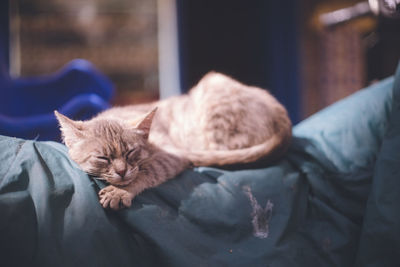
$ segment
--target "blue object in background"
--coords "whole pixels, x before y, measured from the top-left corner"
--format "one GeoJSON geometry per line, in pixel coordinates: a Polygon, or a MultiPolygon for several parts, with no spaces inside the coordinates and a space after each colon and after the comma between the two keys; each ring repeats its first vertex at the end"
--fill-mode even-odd
{"type": "Polygon", "coordinates": [[[9,76],[9,1],[1,1],[0,6],[0,134],[28,139],[49,140],[60,141],[60,134],[54,113],[55,109],[69,117],[81,120],[90,118],[99,112],[109,107],[109,103],[114,93],[114,88],[110,80],[101,73],[88,61],[81,59],[74,60],[67,64],[63,69],[52,75],[28,78],[22,78],[14,79],[9,76]]]}
{"type": "Polygon", "coordinates": [[[60,133],[58,127],[58,123],[54,115],[54,110],[58,110],[61,113],[71,118],[82,120],[90,118],[99,112],[109,107],[109,103],[114,93],[114,88],[110,80],[101,73],[88,61],[81,59],[77,59],[70,62],[54,75],[29,78],[24,78],[12,79],[7,72],[3,71],[0,75],[0,134],[28,139],[49,140],[60,140],[60,133]]]}

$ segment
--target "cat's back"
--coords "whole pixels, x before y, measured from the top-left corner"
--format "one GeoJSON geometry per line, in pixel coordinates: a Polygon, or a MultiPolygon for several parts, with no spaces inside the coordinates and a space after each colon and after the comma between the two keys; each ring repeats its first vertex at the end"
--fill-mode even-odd
{"type": "Polygon", "coordinates": [[[265,90],[257,87],[245,85],[225,75],[215,72],[211,72],[202,78],[198,84],[189,92],[189,99],[191,110],[192,111],[185,116],[192,117],[188,120],[196,121],[196,125],[187,130],[192,132],[189,134],[195,135],[201,132],[203,141],[199,142],[203,149],[235,149],[252,146],[261,143],[278,131],[275,126],[279,126],[279,116],[287,117],[286,109],[270,94],[265,90]]]}

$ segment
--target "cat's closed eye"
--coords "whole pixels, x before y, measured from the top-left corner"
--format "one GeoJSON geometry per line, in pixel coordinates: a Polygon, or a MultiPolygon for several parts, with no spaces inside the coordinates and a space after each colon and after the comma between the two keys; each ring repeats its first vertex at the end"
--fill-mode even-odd
{"type": "Polygon", "coordinates": [[[98,156],[96,157],[99,161],[109,164],[110,163],[110,159],[106,157],[102,156],[98,156]]]}
{"type": "Polygon", "coordinates": [[[135,156],[136,156],[138,150],[137,148],[133,148],[131,149],[127,152],[125,157],[126,157],[127,160],[135,156]]]}

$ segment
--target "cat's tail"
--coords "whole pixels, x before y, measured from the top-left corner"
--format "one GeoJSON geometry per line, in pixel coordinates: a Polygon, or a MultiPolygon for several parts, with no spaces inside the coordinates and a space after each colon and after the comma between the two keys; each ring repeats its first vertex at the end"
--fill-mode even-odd
{"type": "Polygon", "coordinates": [[[289,146],[291,138],[291,130],[283,135],[276,134],[262,143],[246,148],[230,150],[216,150],[208,151],[210,150],[187,151],[171,151],[172,153],[177,152],[190,161],[195,166],[220,166],[233,164],[254,162],[260,159],[274,160],[282,156],[287,150],[289,146]]]}

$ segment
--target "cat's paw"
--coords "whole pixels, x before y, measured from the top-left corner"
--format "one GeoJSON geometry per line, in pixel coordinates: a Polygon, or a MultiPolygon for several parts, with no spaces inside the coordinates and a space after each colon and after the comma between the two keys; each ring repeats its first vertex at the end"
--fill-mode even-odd
{"type": "Polygon", "coordinates": [[[100,200],[99,201],[103,208],[108,208],[108,207],[114,210],[118,210],[123,208],[126,207],[130,207],[133,198],[133,194],[121,188],[119,188],[111,185],[104,188],[99,192],[99,196],[100,200]]]}

